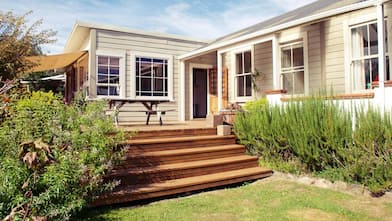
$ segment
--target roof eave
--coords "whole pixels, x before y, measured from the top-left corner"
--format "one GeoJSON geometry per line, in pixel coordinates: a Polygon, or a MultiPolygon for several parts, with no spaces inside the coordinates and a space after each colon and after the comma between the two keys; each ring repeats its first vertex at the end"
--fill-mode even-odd
{"type": "Polygon", "coordinates": [[[195,57],[218,49],[223,47],[243,41],[259,36],[265,35],[295,26],[296,26],[313,21],[322,19],[336,15],[348,12],[370,7],[375,5],[385,3],[391,0],[370,0],[335,9],[323,12],[313,15],[309,16],[289,22],[273,27],[255,32],[239,37],[226,41],[215,44],[210,45],[190,52],[186,54],[179,56],[179,60],[185,60],[190,59],[195,57]]]}

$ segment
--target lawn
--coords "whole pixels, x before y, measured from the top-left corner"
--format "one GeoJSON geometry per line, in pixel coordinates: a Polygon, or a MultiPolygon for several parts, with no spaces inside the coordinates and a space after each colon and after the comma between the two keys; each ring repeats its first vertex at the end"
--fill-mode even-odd
{"type": "Polygon", "coordinates": [[[93,221],[102,220],[139,220],[173,220],[177,221],[184,220],[190,221],[209,220],[219,221],[244,220],[392,220],[392,202],[385,199],[377,199],[362,195],[356,196],[345,193],[335,191],[296,183],[292,181],[270,178],[265,180],[235,188],[226,189],[209,192],[176,199],[166,200],[139,207],[91,210],[86,212],[84,217],[79,218],[82,220],[89,220],[93,221]]]}

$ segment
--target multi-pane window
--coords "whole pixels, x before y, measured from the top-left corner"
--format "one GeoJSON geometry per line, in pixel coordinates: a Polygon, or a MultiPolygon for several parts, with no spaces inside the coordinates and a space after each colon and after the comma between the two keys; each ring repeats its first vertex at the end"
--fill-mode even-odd
{"type": "Polygon", "coordinates": [[[136,57],[136,96],[168,96],[168,59],[162,59],[142,57],[136,57]]]}
{"type": "Polygon", "coordinates": [[[287,90],[287,93],[292,94],[304,94],[304,79],[305,73],[304,75],[305,70],[304,65],[304,57],[303,42],[296,42],[294,43],[288,44],[281,46],[281,73],[282,83],[283,89],[287,90]]]}
{"type": "Polygon", "coordinates": [[[247,51],[236,54],[236,75],[237,97],[241,97],[252,96],[252,64],[251,51],[247,51]]]}
{"type": "MultiPolygon", "coordinates": [[[[378,37],[377,22],[372,22],[370,23],[364,24],[357,26],[351,27],[351,51],[352,63],[351,61],[352,69],[352,86],[353,90],[357,90],[370,89],[372,86],[372,82],[378,82],[379,77],[378,72],[379,74],[378,65],[379,67],[378,52],[378,37]]],[[[389,67],[389,57],[386,52],[386,69],[385,80],[390,80],[389,67]]],[[[385,33],[385,40],[386,50],[388,49],[387,42],[387,33],[385,33]]]]}
{"type": "Polygon", "coordinates": [[[98,62],[97,85],[97,95],[106,96],[118,96],[120,91],[120,85],[119,81],[120,75],[120,59],[119,57],[103,56],[98,56],[98,62]]]}

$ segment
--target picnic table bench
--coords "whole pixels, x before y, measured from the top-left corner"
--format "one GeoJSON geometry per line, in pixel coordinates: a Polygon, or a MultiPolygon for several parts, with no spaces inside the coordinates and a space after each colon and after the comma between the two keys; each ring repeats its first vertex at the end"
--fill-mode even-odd
{"type": "Polygon", "coordinates": [[[146,123],[146,125],[149,125],[149,123],[151,115],[157,115],[158,118],[161,126],[163,125],[162,116],[166,114],[166,112],[175,111],[175,109],[161,110],[159,109],[158,105],[162,103],[169,102],[169,100],[142,100],[122,99],[110,99],[109,102],[109,107],[110,109],[114,109],[114,120],[117,127],[118,123],[118,115],[121,107],[122,107],[127,103],[141,103],[147,109],[145,110],[132,110],[127,112],[145,112],[147,116],[146,123]]]}

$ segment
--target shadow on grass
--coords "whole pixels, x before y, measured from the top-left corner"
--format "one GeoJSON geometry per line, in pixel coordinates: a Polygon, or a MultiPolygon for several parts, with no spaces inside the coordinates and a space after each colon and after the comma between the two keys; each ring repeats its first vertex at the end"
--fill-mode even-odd
{"type": "Polygon", "coordinates": [[[76,216],[71,218],[71,220],[76,221],[120,221],[124,220],[124,217],[119,217],[110,213],[114,210],[119,209],[130,209],[145,206],[157,202],[165,200],[180,198],[184,197],[193,196],[200,193],[213,191],[225,189],[230,188],[235,188],[248,185],[252,183],[257,180],[252,180],[250,181],[237,183],[221,186],[215,187],[183,193],[175,194],[167,196],[158,197],[150,199],[140,200],[135,201],[126,203],[121,203],[113,205],[95,207],[91,208],[87,208],[82,211],[76,216]]]}

